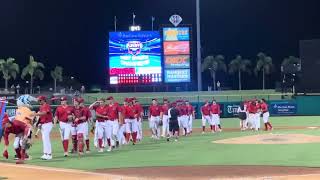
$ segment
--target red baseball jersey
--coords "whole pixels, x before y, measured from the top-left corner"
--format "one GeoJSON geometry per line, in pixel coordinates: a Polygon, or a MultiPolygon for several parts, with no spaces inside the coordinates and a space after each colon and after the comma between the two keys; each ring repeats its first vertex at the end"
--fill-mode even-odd
{"type": "Polygon", "coordinates": [[[122,115],[123,115],[125,119],[134,119],[135,113],[135,108],[132,106],[124,105],[122,108],[122,115]]]}
{"type": "Polygon", "coordinates": [[[149,108],[149,112],[151,116],[160,116],[160,114],[162,110],[161,111],[161,106],[157,105],[151,105],[149,108]]]}
{"type": "MultiPolygon", "coordinates": [[[[98,114],[99,114],[103,116],[107,116],[108,112],[108,106],[95,106],[93,107],[97,115],[98,114]]],[[[98,122],[102,122],[106,120],[105,118],[99,117],[97,116],[96,118],[98,122]]]]}
{"type": "Polygon", "coordinates": [[[204,116],[209,116],[210,114],[210,106],[209,105],[207,106],[205,105],[201,107],[201,111],[204,116]]]}
{"type": "Polygon", "coordinates": [[[139,104],[135,104],[134,107],[135,111],[135,115],[137,115],[140,119],[141,117],[140,118],[142,111],[143,113],[143,107],[139,104]]]}
{"type": "Polygon", "coordinates": [[[258,109],[257,110],[257,106],[252,103],[250,103],[248,108],[248,112],[252,114],[253,114],[257,113],[258,109]]]}
{"type": "Polygon", "coordinates": [[[193,115],[194,110],[195,111],[193,106],[191,105],[187,105],[187,115],[190,115],[188,116],[193,115]]]}
{"type": "Polygon", "coordinates": [[[56,110],[55,115],[61,123],[62,122],[68,122],[68,116],[71,115],[72,115],[73,111],[73,107],[69,106],[58,106],[56,110]]]}
{"type": "Polygon", "coordinates": [[[220,105],[218,104],[214,104],[216,105],[211,105],[211,110],[212,114],[220,114],[220,105]]]}
{"type": "Polygon", "coordinates": [[[163,111],[163,115],[168,115],[169,105],[168,104],[164,104],[163,106],[162,104],[161,111],[162,113],[163,111]]]}
{"type": "Polygon", "coordinates": [[[108,106],[108,110],[107,117],[108,115],[108,120],[115,121],[113,120],[118,120],[119,118],[119,114],[121,111],[121,109],[119,105],[117,104],[111,104],[108,106]]]}
{"type": "Polygon", "coordinates": [[[263,113],[268,112],[268,107],[267,103],[262,103],[260,106],[263,113]]]}
{"type": "Polygon", "coordinates": [[[182,116],[187,115],[188,114],[187,110],[187,106],[185,105],[181,105],[181,107],[180,105],[178,109],[179,111],[179,115],[182,116]]]}
{"type": "Polygon", "coordinates": [[[43,124],[52,122],[53,116],[51,110],[51,106],[48,104],[44,104],[40,106],[39,110],[40,112],[44,112],[47,113],[41,116],[40,117],[40,123],[43,124]]]}
{"type": "Polygon", "coordinates": [[[83,109],[83,113],[86,118],[86,120],[89,120],[92,116],[90,109],[87,107],[86,106],[82,107],[83,109]]]}

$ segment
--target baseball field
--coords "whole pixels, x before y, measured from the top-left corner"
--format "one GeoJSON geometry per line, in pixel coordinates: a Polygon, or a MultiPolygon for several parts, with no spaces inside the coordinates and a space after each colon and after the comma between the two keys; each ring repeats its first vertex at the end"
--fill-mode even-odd
{"type": "Polygon", "coordinates": [[[33,159],[28,161],[26,165],[14,165],[13,150],[10,154],[9,161],[1,158],[0,167],[0,178],[17,179],[27,178],[34,179],[75,179],[231,179],[235,178],[250,179],[261,179],[265,178],[276,179],[320,179],[320,125],[320,117],[310,116],[301,116],[299,117],[272,117],[271,121],[275,130],[267,132],[263,131],[257,132],[250,131],[240,132],[238,118],[222,119],[223,131],[215,134],[208,132],[204,134],[200,134],[200,120],[196,120],[192,136],[181,137],[178,142],[162,140],[152,140],[145,122],[145,139],[135,146],[127,145],[111,152],[98,153],[91,144],[91,153],[83,156],[74,155],[64,158],[57,126],[51,135],[53,146],[53,160],[47,161],[41,160],[42,143],[40,139],[35,140],[29,152],[33,159]]]}

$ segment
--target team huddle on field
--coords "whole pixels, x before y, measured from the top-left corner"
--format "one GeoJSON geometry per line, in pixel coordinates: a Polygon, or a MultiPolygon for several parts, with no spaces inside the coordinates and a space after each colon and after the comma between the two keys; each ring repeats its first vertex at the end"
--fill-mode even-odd
{"type": "MultiPolygon", "coordinates": [[[[69,153],[76,153],[83,155],[90,152],[90,148],[89,131],[94,135],[94,145],[97,150],[102,153],[106,148],[108,152],[123,145],[130,144],[134,145],[143,139],[143,130],[142,126],[144,111],[137,98],[125,98],[122,106],[111,96],[105,99],[102,98],[87,107],[84,103],[84,99],[80,97],[76,97],[72,99],[72,105],[68,105],[68,97],[63,97],[59,98],[61,104],[56,109],[54,114],[45,96],[40,96],[37,98],[27,95],[22,95],[17,100],[17,106],[16,115],[12,117],[5,115],[2,122],[4,142],[5,146],[3,156],[8,159],[9,134],[15,134],[13,146],[16,153],[15,157],[18,164],[24,163],[25,160],[31,158],[27,152],[31,145],[33,136],[38,137],[38,133],[41,132],[43,147],[43,155],[40,159],[47,160],[52,160],[52,150],[50,136],[52,128],[59,124],[59,129],[65,157],[69,156],[69,153]],[[31,101],[37,101],[40,105],[39,111],[35,112],[31,110],[31,101]],[[69,150],[69,140],[71,136],[72,146],[69,150]]],[[[195,119],[195,108],[186,100],[179,100],[169,103],[168,99],[164,98],[161,106],[155,97],[149,107],[148,119],[150,131],[153,139],[166,138],[168,142],[173,136],[175,141],[178,141],[180,133],[185,136],[191,135],[193,123],[195,119]]],[[[262,115],[265,125],[266,130],[272,129],[269,119],[268,107],[264,99],[260,101],[255,100],[247,101],[241,104],[238,110],[239,114],[241,130],[249,129],[260,130],[260,116],[262,115]]],[[[202,121],[202,133],[205,133],[206,122],[208,122],[212,132],[218,132],[222,131],[220,120],[220,106],[214,99],[210,105],[208,101],[201,107],[202,121]]]]}

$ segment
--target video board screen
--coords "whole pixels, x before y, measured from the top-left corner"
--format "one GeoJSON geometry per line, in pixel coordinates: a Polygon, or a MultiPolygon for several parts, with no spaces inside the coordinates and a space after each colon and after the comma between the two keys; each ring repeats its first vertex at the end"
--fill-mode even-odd
{"type": "Polygon", "coordinates": [[[175,83],[186,82],[190,82],[190,69],[169,69],[165,70],[165,82],[170,83],[175,83]]]}
{"type": "Polygon", "coordinates": [[[160,34],[158,31],[132,31],[128,32],[109,32],[109,66],[110,84],[127,84],[150,83],[156,83],[162,81],[162,66],[161,68],[162,60],[162,50],[160,34]]]}
{"type": "Polygon", "coordinates": [[[177,55],[175,56],[165,56],[164,59],[165,64],[165,68],[190,68],[190,55],[177,55]]]}
{"type": "Polygon", "coordinates": [[[190,42],[188,41],[170,41],[168,42],[164,42],[164,55],[177,55],[186,54],[190,54],[190,42]]]}
{"type": "Polygon", "coordinates": [[[188,41],[190,40],[190,36],[189,29],[188,27],[175,28],[177,27],[171,27],[169,28],[163,28],[163,40],[166,41],[188,41]]]}

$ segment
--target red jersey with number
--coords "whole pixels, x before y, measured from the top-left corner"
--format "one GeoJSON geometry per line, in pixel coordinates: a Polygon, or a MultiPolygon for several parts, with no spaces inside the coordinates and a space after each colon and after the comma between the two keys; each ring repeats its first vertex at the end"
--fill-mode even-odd
{"type": "Polygon", "coordinates": [[[214,104],[216,105],[211,105],[211,110],[212,114],[220,114],[220,105],[218,104],[214,104]]]}
{"type": "Polygon", "coordinates": [[[188,116],[193,115],[194,109],[195,108],[191,105],[187,105],[187,115],[190,115],[188,116]]]}
{"type": "Polygon", "coordinates": [[[64,122],[67,123],[68,121],[68,116],[71,115],[72,115],[73,111],[73,107],[69,106],[58,106],[56,110],[55,115],[57,117],[60,122],[64,122]]]}
{"type": "Polygon", "coordinates": [[[40,123],[43,124],[52,122],[53,116],[51,110],[51,108],[49,104],[44,104],[40,106],[39,111],[41,112],[45,112],[45,114],[41,116],[40,117],[40,123]]]}
{"type": "Polygon", "coordinates": [[[161,106],[157,105],[151,105],[149,108],[149,112],[151,116],[156,116],[154,117],[159,116],[160,116],[161,110],[161,106]]]}
{"type": "Polygon", "coordinates": [[[131,106],[126,105],[122,107],[122,115],[123,115],[125,119],[134,119],[135,113],[135,108],[132,106],[131,106]]]}
{"type": "MultiPolygon", "coordinates": [[[[107,116],[108,110],[108,106],[95,106],[93,107],[97,115],[98,114],[99,114],[103,116],[107,116]]],[[[102,122],[106,120],[105,118],[99,117],[97,116],[96,118],[98,122],[102,122]]]]}
{"type": "Polygon", "coordinates": [[[168,112],[169,108],[168,104],[164,104],[163,106],[162,104],[161,111],[162,113],[163,111],[163,115],[168,115],[168,112]]]}
{"type": "Polygon", "coordinates": [[[115,121],[113,120],[118,120],[119,118],[119,114],[121,111],[121,109],[119,105],[117,104],[111,104],[108,106],[108,110],[107,117],[108,115],[108,120],[115,121]]]}
{"type": "Polygon", "coordinates": [[[210,106],[208,106],[210,105],[206,106],[205,105],[201,107],[201,111],[204,117],[205,116],[209,116],[210,114],[210,106]]]}
{"type": "Polygon", "coordinates": [[[268,107],[267,103],[262,103],[260,106],[263,113],[268,112],[268,107]]]}

